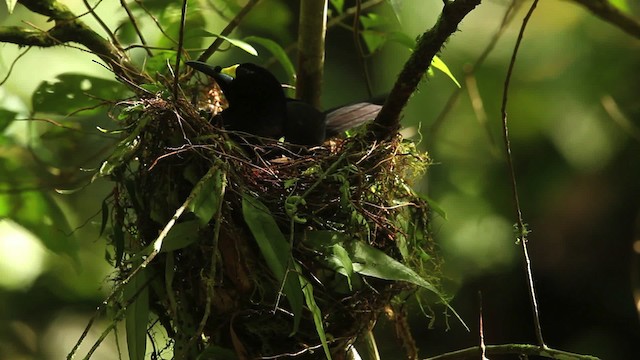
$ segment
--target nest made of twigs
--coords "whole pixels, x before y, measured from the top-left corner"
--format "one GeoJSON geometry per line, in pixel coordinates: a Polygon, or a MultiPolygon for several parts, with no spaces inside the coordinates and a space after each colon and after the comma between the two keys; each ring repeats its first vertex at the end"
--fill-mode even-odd
{"type": "Polygon", "coordinates": [[[242,209],[247,197],[263,204],[287,243],[290,255],[287,276],[303,277],[313,289],[313,297],[322,315],[322,326],[334,358],[342,358],[359,334],[371,328],[379,315],[395,296],[415,289],[415,285],[361,272],[347,272],[336,249],[348,251],[354,244],[377,250],[413,269],[433,285],[438,283],[440,261],[429,233],[429,209],[427,203],[411,189],[411,181],[424,172],[429,162],[427,155],[416,150],[414,144],[397,136],[386,142],[370,144],[363,130],[348,138],[328,140],[323,146],[310,149],[225,131],[216,125],[211,110],[219,111],[219,104],[210,102],[196,106],[186,101],[176,103],[157,97],[128,102],[118,116],[129,131],[129,150],[114,163],[110,175],[116,183],[113,223],[114,233],[125,233],[123,244],[114,239],[115,255],[121,278],[125,278],[135,267],[136,254],[152,245],[172,218],[178,222],[173,231],[184,238],[183,244],[162,252],[148,266],[151,309],[167,333],[176,356],[187,358],[206,352],[216,355],[233,353],[238,358],[276,357],[285,354],[306,358],[325,358],[320,338],[308,305],[298,315],[291,309],[281,280],[273,272],[242,209]],[[212,218],[181,235],[180,225],[194,223],[198,213],[187,211],[176,219],[175,213],[194,192],[194,187],[215,167],[215,173],[211,188],[202,190],[217,207],[212,218]],[[292,334],[293,324],[298,321],[300,327],[292,334]]]}

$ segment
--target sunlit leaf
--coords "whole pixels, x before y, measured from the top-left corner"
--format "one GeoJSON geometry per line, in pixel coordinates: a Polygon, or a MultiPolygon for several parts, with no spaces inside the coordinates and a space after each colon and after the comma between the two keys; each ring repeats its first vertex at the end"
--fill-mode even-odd
{"type": "Polygon", "coordinates": [[[295,68],[291,60],[284,49],[276,42],[270,39],[262,37],[254,36],[250,36],[243,39],[246,41],[256,43],[266,48],[278,61],[284,69],[287,75],[288,82],[292,84],[296,81],[295,80],[296,73],[295,68]]]}
{"type": "MultiPolygon", "coordinates": [[[[149,316],[149,293],[147,283],[148,277],[146,268],[143,268],[125,285],[123,293],[124,298],[129,304],[126,308],[126,319],[125,323],[127,344],[130,360],[144,360],[146,351],[146,335],[149,316]]],[[[139,263],[133,265],[138,267],[139,263]]]]}
{"type": "Polygon", "coordinates": [[[244,219],[253,235],[264,258],[269,268],[279,282],[284,282],[283,289],[294,315],[294,326],[293,333],[297,332],[301,318],[303,296],[299,281],[294,273],[289,274],[289,265],[292,260],[290,246],[283,235],[268,208],[257,199],[247,194],[243,194],[243,198],[242,207],[244,219]]]}
{"type": "Polygon", "coordinates": [[[200,31],[203,35],[201,36],[208,37],[214,37],[221,38],[228,42],[232,45],[241,49],[250,54],[254,56],[258,56],[258,53],[256,49],[248,43],[244,41],[237,39],[230,38],[222,35],[212,33],[202,29],[200,31]]]}
{"type": "Polygon", "coordinates": [[[82,109],[82,115],[105,110],[99,106],[102,100],[116,100],[125,96],[126,89],[121,83],[114,81],[81,74],[67,74],[58,75],[55,81],[43,81],[34,92],[32,98],[32,102],[33,110],[37,112],[56,114],[63,115],[68,115],[82,109]]]}
{"type": "Polygon", "coordinates": [[[17,0],[5,0],[9,14],[13,14],[12,13],[14,9],[16,4],[17,4],[17,0]]]}
{"type": "Polygon", "coordinates": [[[617,8],[627,14],[631,14],[631,9],[628,0],[609,0],[609,3],[617,8]]]}
{"type": "Polygon", "coordinates": [[[448,67],[439,57],[435,56],[434,57],[431,63],[431,66],[439,70],[448,76],[458,87],[459,88],[461,88],[461,86],[454,76],[450,71],[448,67]]]}

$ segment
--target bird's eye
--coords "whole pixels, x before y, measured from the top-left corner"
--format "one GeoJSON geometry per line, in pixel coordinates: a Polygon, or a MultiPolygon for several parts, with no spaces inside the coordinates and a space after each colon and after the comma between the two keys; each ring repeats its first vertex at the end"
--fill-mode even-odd
{"type": "Polygon", "coordinates": [[[222,67],[221,66],[217,66],[214,68],[214,72],[219,73],[222,71],[222,67]]]}

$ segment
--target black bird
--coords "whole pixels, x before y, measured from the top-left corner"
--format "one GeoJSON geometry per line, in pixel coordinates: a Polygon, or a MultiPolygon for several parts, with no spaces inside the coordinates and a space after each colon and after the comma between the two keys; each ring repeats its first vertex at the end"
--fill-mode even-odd
{"type": "Polygon", "coordinates": [[[251,63],[245,63],[224,69],[196,61],[188,61],[186,64],[199,71],[214,78],[222,90],[230,106],[220,113],[226,129],[245,132],[253,135],[277,139],[283,136],[286,141],[294,144],[312,146],[322,144],[327,137],[331,137],[374,118],[382,106],[368,103],[360,103],[336,109],[325,114],[308,104],[299,100],[286,98],[280,82],[268,70],[251,63]]]}

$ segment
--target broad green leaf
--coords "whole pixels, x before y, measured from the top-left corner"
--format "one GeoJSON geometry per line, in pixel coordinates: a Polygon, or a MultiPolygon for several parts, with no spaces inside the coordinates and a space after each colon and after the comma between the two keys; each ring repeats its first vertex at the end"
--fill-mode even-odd
{"type": "Polygon", "coordinates": [[[349,250],[353,264],[354,271],[363,275],[394,281],[405,281],[422,287],[436,294],[443,300],[445,299],[440,293],[438,289],[414,271],[398,261],[394,259],[382,251],[360,241],[354,241],[349,250]]]}
{"type": "Polygon", "coordinates": [[[434,56],[434,57],[430,65],[439,70],[448,76],[458,87],[459,88],[461,88],[461,86],[454,76],[450,71],[448,67],[438,56],[434,56]]]}
{"type": "Polygon", "coordinates": [[[175,224],[163,240],[161,245],[160,252],[168,252],[178,250],[186,247],[192,244],[198,239],[199,223],[196,219],[175,224]]]}
{"type": "Polygon", "coordinates": [[[224,194],[221,194],[224,178],[223,179],[224,173],[218,168],[217,170],[208,172],[194,187],[190,195],[193,199],[189,204],[188,209],[195,214],[202,225],[207,224],[217,212],[220,204],[221,198],[224,194]]]}
{"type": "MultiPolygon", "coordinates": [[[[6,217],[33,233],[47,248],[57,254],[67,255],[75,261],[74,265],[79,265],[78,252],[78,243],[72,234],[72,230],[65,215],[51,195],[37,191],[24,191],[15,193],[0,193],[0,218],[6,217]]],[[[0,177],[0,181],[13,177],[11,172],[4,172],[0,177]]]]}
{"type": "Polygon", "coordinates": [[[4,109],[0,109],[0,133],[1,133],[14,121],[17,114],[18,113],[8,110],[4,109]]]}
{"type": "Polygon", "coordinates": [[[94,113],[105,110],[99,107],[101,104],[101,99],[108,100],[116,100],[123,97],[126,92],[125,88],[121,83],[114,81],[81,74],[67,74],[58,75],[55,81],[45,81],[40,84],[33,94],[32,99],[32,104],[33,110],[37,112],[64,115],[68,115],[82,109],[82,114],[94,113]]]}
{"type": "Polygon", "coordinates": [[[243,194],[242,210],[244,219],[255,239],[268,267],[280,283],[284,282],[283,289],[294,315],[294,328],[292,333],[297,332],[301,320],[303,295],[296,274],[289,274],[289,265],[292,260],[290,246],[283,235],[268,208],[257,199],[247,194],[243,194]]]}
{"type": "Polygon", "coordinates": [[[270,39],[262,37],[254,36],[249,36],[244,39],[245,41],[250,42],[256,43],[266,48],[278,61],[284,69],[287,75],[287,78],[290,84],[295,84],[295,79],[296,73],[295,68],[291,60],[284,49],[276,42],[270,39]]]}
{"type": "MultiPolygon", "coordinates": [[[[126,318],[125,325],[128,351],[130,360],[144,360],[146,351],[146,340],[147,326],[149,318],[149,294],[147,281],[148,279],[147,268],[143,268],[125,285],[123,293],[124,300],[130,304],[126,308],[126,318]]],[[[140,262],[134,264],[134,268],[140,265],[140,262]]]]}
{"type": "MultiPolygon", "coordinates": [[[[298,275],[299,282],[303,292],[306,305],[312,314],[316,331],[321,341],[325,353],[326,359],[331,360],[332,358],[329,350],[325,332],[322,319],[323,319],[322,313],[315,300],[312,284],[307,281],[302,275],[298,275]]],[[[298,264],[295,264],[295,268],[298,274],[301,274],[301,270],[298,264]]]]}

